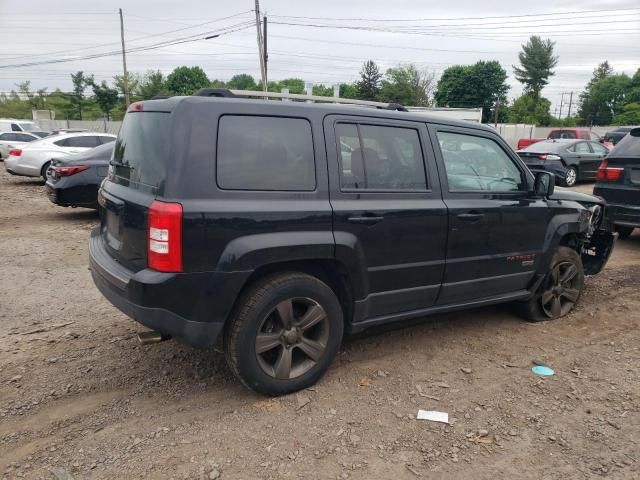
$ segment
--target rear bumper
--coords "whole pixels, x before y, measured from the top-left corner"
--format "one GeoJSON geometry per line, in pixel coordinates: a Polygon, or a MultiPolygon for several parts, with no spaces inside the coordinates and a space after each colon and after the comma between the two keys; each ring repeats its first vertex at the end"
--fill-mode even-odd
{"type": "Polygon", "coordinates": [[[83,207],[97,209],[98,205],[97,201],[98,185],[79,185],[70,187],[66,187],[59,182],[54,185],[49,179],[46,183],[47,196],[52,203],[62,206],[83,207]]]}
{"type": "MultiPolygon", "coordinates": [[[[640,227],[640,206],[638,206],[627,204],[611,203],[607,200],[607,217],[609,221],[615,225],[634,227],[640,227]]],[[[594,195],[598,195],[604,197],[606,201],[606,193],[604,194],[596,188],[594,191],[594,195]]]]}
{"type": "Polygon", "coordinates": [[[180,274],[159,272],[147,269],[136,272],[127,269],[112,258],[105,249],[98,228],[92,232],[89,246],[91,275],[98,290],[116,307],[135,321],[166,336],[175,337],[195,347],[208,348],[219,344],[224,326],[238,294],[251,272],[224,272],[188,273],[180,274]]]}

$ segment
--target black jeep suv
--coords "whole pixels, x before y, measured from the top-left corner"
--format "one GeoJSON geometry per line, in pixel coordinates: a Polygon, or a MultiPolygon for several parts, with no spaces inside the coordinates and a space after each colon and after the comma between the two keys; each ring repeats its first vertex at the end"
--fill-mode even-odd
{"type": "Polygon", "coordinates": [[[480,125],[391,109],[239,98],[221,91],[205,91],[193,96],[152,100],[131,105],[116,142],[108,176],[99,192],[101,226],[92,233],[90,243],[91,270],[96,286],[116,307],[155,332],[155,339],[175,337],[194,346],[222,348],[232,370],[250,389],[275,396],[307,387],[320,378],[336,355],[345,332],[357,332],[372,326],[430,314],[516,300],[525,316],[535,321],[565,316],[579,300],[585,275],[600,272],[611,253],[615,237],[610,231],[603,201],[597,197],[554,188],[553,175],[542,171],[534,176],[496,132],[480,125]]]}

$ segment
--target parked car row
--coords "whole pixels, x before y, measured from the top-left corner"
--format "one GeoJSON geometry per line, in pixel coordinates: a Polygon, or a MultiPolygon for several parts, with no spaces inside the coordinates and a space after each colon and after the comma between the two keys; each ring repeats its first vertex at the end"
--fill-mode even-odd
{"type": "MultiPolygon", "coordinates": [[[[554,129],[549,132],[546,139],[548,140],[558,139],[571,140],[583,140],[599,142],[604,144],[608,148],[612,148],[614,144],[587,128],[560,128],[558,129],[554,129]]],[[[545,140],[543,139],[521,138],[517,143],[517,150],[523,149],[535,143],[545,140]]]]}

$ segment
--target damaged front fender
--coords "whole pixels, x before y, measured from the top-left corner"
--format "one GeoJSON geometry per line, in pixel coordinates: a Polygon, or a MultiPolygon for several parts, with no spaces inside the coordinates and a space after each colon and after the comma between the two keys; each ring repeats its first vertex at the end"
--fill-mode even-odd
{"type": "Polygon", "coordinates": [[[596,230],[590,237],[587,243],[583,244],[582,257],[583,268],[586,275],[594,275],[598,273],[604,268],[610,257],[614,247],[618,235],[606,230],[596,230]]]}

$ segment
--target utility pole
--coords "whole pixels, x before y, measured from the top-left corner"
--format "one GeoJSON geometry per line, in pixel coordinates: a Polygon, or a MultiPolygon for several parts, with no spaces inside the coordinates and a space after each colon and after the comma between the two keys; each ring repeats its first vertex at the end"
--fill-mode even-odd
{"type": "MultiPolygon", "coordinates": [[[[268,80],[268,55],[267,44],[268,46],[267,37],[267,17],[266,14],[263,18],[263,44],[264,78],[264,83],[266,87],[268,80]]],[[[265,92],[267,89],[265,87],[265,92]]]]}
{"type": "Polygon", "coordinates": [[[256,27],[257,31],[257,37],[258,49],[260,65],[261,76],[263,87],[263,91],[267,91],[265,62],[261,28],[260,23],[260,13],[259,0],[255,0],[256,27]]]}
{"type": "Polygon", "coordinates": [[[559,117],[561,120],[562,116],[562,112],[564,96],[565,93],[563,91],[562,93],[560,107],[559,117]]]}
{"type": "Polygon", "coordinates": [[[498,112],[500,105],[500,98],[498,98],[496,102],[495,109],[494,124],[494,126],[497,130],[498,118],[498,112]]]}
{"type": "Polygon", "coordinates": [[[126,61],[125,44],[124,34],[123,13],[121,8],[119,8],[120,25],[121,33],[122,54],[123,66],[124,77],[123,78],[123,86],[125,101],[126,108],[128,109],[130,102],[128,84],[128,77],[126,61]]]}
{"type": "Polygon", "coordinates": [[[571,91],[570,94],[569,104],[567,117],[569,117],[571,116],[572,100],[573,95],[573,91],[571,91]]]}

